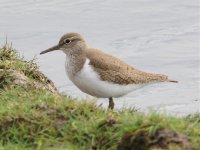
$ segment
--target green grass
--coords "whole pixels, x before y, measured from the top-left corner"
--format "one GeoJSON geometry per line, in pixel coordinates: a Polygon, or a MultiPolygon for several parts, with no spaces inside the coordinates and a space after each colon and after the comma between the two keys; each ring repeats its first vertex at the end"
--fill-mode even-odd
{"type": "Polygon", "coordinates": [[[156,114],[152,114],[147,116],[140,112],[126,111],[119,111],[115,112],[107,111],[102,108],[98,108],[92,101],[76,101],[64,96],[56,96],[46,91],[19,88],[15,87],[11,87],[1,91],[0,120],[0,135],[2,144],[10,144],[8,145],[16,144],[23,147],[41,148],[55,146],[58,148],[66,147],[70,146],[72,148],[76,147],[84,149],[88,149],[95,146],[98,149],[116,149],[117,144],[125,133],[129,131],[138,131],[145,128],[148,134],[154,134],[159,129],[165,128],[183,133],[189,136],[193,143],[193,147],[197,149],[200,141],[200,114],[192,118],[177,118],[170,116],[165,116],[156,114]]]}
{"type": "MultiPolygon", "coordinates": [[[[200,143],[200,114],[193,115],[181,118],[154,113],[146,115],[133,109],[126,109],[115,111],[110,111],[102,108],[95,105],[95,101],[83,100],[79,101],[63,95],[55,95],[46,90],[31,89],[15,86],[10,84],[1,88],[0,89],[0,150],[46,149],[48,150],[61,149],[70,149],[74,150],[79,149],[87,150],[91,149],[106,150],[108,149],[113,150],[118,148],[123,139],[127,134],[131,135],[131,140],[136,150],[149,149],[149,142],[152,142],[152,138],[162,129],[179,132],[188,136],[191,141],[193,149],[198,150],[200,143]]],[[[2,69],[12,69],[21,71],[33,79],[34,70],[38,71],[38,66],[34,67],[33,71],[29,72],[33,62],[31,61],[26,61],[19,56],[16,51],[7,45],[7,47],[0,48],[0,65],[3,65],[2,69]]],[[[177,149],[175,145],[170,149],[177,149]]]]}
{"type": "Polygon", "coordinates": [[[12,48],[12,45],[7,43],[2,47],[0,49],[0,69],[10,69],[17,70],[24,73],[25,75],[30,77],[31,76],[34,74],[32,73],[38,70],[38,69],[37,65],[34,63],[34,59],[29,61],[25,61],[23,57],[22,57],[17,53],[16,49],[12,48]]]}
{"type": "MultiPolygon", "coordinates": [[[[29,78],[35,80],[45,83],[49,82],[49,81],[44,75],[40,73],[39,68],[35,62],[35,58],[34,58],[31,60],[27,61],[23,58],[25,57],[20,56],[16,50],[12,46],[12,44],[8,44],[7,41],[0,49],[0,69],[6,70],[10,69],[18,71],[24,74],[29,78]]],[[[3,76],[5,75],[0,72],[0,83],[1,85],[1,80],[7,78],[3,76]]]]}

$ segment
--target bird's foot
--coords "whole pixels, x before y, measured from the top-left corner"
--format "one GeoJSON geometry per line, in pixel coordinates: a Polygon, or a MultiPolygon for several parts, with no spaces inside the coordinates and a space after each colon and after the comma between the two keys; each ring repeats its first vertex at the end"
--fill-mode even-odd
{"type": "Polygon", "coordinates": [[[108,109],[109,109],[113,110],[114,108],[114,102],[112,97],[110,97],[109,100],[109,104],[108,109]]]}

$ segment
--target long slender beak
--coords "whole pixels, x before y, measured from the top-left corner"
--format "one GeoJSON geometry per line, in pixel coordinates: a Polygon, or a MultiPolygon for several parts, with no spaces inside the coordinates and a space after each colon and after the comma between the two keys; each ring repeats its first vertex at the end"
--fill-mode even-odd
{"type": "Polygon", "coordinates": [[[58,45],[56,45],[52,47],[41,52],[40,54],[44,54],[55,50],[59,50],[60,46],[58,45]]]}

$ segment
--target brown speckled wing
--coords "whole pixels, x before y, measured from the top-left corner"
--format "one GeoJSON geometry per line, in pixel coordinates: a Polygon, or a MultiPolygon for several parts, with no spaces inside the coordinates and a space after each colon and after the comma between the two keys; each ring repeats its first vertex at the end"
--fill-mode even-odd
{"type": "Polygon", "coordinates": [[[157,74],[147,73],[134,68],[130,66],[124,62],[117,58],[110,55],[104,53],[98,50],[92,48],[88,48],[86,52],[86,55],[89,60],[90,60],[90,65],[95,69],[93,70],[97,71],[101,78],[101,79],[105,81],[106,80],[113,83],[118,84],[126,85],[129,84],[138,84],[147,83],[155,81],[161,81],[159,82],[166,81],[167,81],[167,76],[159,74],[157,74]]]}

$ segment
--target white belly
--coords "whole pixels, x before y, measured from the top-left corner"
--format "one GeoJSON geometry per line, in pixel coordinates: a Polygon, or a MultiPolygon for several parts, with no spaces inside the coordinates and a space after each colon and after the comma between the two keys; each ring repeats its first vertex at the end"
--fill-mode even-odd
{"type": "Polygon", "coordinates": [[[110,82],[100,80],[100,77],[93,69],[89,64],[89,60],[87,60],[84,65],[83,69],[74,76],[70,75],[69,65],[68,63],[68,68],[66,64],[66,67],[67,73],[71,81],[82,91],[90,95],[101,98],[118,97],[128,94],[128,93],[137,89],[143,86],[143,84],[136,84],[124,85],[114,84],[110,82]]]}

